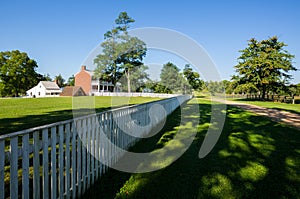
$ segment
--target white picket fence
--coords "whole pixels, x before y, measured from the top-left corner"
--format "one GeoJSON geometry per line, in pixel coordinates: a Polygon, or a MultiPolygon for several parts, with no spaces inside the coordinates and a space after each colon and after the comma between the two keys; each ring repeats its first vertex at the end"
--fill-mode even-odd
{"type": "Polygon", "coordinates": [[[180,96],[180,94],[174,94],[156,93],[152,93],[134,92],[129,93],[125,92],[92,92],[91,95],[98,96],[117,96],[134,97],[151,97],[164,98],[168,98],[180,96]]]}
{"type": "MultiPolygon", "coordinates": [[[[115,147],[104,151],[105,146],[101,146],[100,141],[102,139],[100,135],[100,129],[114,145],[124,149],[127,149],[138,141],[138,138],[129,135],[123,132],[119,126],[126,125],[130,127],[130,122],[135,122],[142,126],[149,122],[149,111],[151,106],[158,104],[162,106],[168,115],[174,111],[180,105],[191,98],[191,96],[180,96],[154,102],[121,108],[96,114],[43,126],[0,136],[0,199],[9,198],[13,199],[18,198],[28,199],[29,198],[78,198],[98,179],[109,169],[109,165],[113,165],[123,154],[114,154],[115,147]],[[119,117],[118,122],[123,121],[123,124],[116,124],[115,119],[119,117]],[[130,121],[121,118],[127,117],[134,118],[130,121]],[[110,161],[105,163],[98,160],[110,161]]],[[[147,134],[152,129],[147,129],[143,134],[147,134]]]]}

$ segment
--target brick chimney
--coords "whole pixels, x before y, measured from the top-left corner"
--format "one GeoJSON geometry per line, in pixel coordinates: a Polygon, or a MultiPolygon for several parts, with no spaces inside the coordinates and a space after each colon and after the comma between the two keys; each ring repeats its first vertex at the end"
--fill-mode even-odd
{"type": "Polygon", "coordinates": [[[81,71],[82,71],[86,70],[86,66],[82,65],[84,66],[81,66],[81,71]]]}

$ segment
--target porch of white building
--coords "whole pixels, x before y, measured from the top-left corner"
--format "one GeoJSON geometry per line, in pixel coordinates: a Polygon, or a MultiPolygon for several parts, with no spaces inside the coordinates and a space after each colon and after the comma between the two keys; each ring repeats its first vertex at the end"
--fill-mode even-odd
{"type": "MultiPolygon", "coordinates": [[[[106,92],[110,92],[114,91],[114,86],[112,82],[103,81],[97,80],[92,80],[92,86],[91,93],[97,93],[106,92]]],[[[118,86],[117,85],[115,92],[119,92],[118,86]]]]}

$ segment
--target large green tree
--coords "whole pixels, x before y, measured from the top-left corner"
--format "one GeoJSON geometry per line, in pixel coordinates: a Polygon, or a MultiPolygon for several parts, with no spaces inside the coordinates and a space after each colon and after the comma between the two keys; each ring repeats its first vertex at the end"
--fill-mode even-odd
{"type": "Polygon", "coordinates": [[[161,79],[160,84],[167,88],[172,92],[178,93],[179,92],[183,92],[184,88],[182,87],[183,85],[183,78],[179,68],[174,64],[170,62],[164,64],[161,70],[160,79],[161,79]]]}
{"type": "Polygon", "coordinates": [[[269,92],[275,92],[286,87],[288,85],[291,78],[290,71],[294,71],[297,69],[293,66],[292,61],[295,55],[291,55],[284,47],[287,46],[284,42],[280,42],[276,36],[275,36],[265,40],[258,41],[254,38],[250,39],[248,45],[245,49],[240,51],[241,55],[238,59],[238,63],[235,67],[237,75],[233,76],[233,80],[237,81],[238,85],[237,89],[241,88],[248,92],[254,90],[260,92],[261,98],[265,99],[266,94],[269,92]]]}
{"type": "Polygon", "coordinates": [[[200,91],[204,83],[200,78],[200,77],[199,73],[198,73],[194,71],[193,70],[189,64],[186,64],[183,70],[183,73],[189,84],[194,90],[200,91]]]}
{"type": "Polygon", "coordinates": [[[117,83],[124,74],[127,81],[127,88],[129,93],[131,90],[131,75],[132,71],[137,71],[139,67],[143,67],[142,61],[146,54],[146,44],[142,41],[136,37],[131,37],[128,33],[129,24],[134,22],[134,19],[128,16],[126,12],[121,12],[115,22],[117,26],[110,31],[106,32],[104,36],[104,41],[101,45],[102,49],[102,53],[97,56],[94,60],[94,62],[97,66],[95,72],[95,76],[103,80],[112,82],[115,88],[117,83]]]}
{"type": "Polygon", "coordinates": [[[12,51],[0,52],[0,96],[13,96],[17,97],[17,96],[25,94],[27,90],[36,85],[41,78],[42,80],[42,76],[35,71],[38,66],[35,60],[29,58],[27,54],[18,50],[14,50],[12,51]]]}

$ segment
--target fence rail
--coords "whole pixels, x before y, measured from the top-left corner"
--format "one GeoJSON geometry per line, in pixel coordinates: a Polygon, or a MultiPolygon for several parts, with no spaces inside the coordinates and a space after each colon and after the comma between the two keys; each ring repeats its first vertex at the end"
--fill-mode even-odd
{"type": "Polygon", "coordinates": [[[154,121],[148,116],[153,105],[160,104],[164,109],[167,116],[183,103],[190,99],[192,96],[178,96],[173,98],[127,107],[117,109],[60,122],[0,136],[0,199],[9,198],[21,198],[25,199],[32,198],[78,198],[99,178],[123,155],[121,154],[116,154],[116,147],[127,149],[138,141],[140,134],[146,135],[150,132],[151,128],[163,120],[163,114],[158,114],[154,121]],[[123,131],[126,129],[133,132],[135,131],[133,123],[142,126],[147,126],[143,132],[136,132],[139,136],[132,136],[123,131]],[[114,147],[108,147],[100,141],[103,134],[112,142],[114,147]]]}

